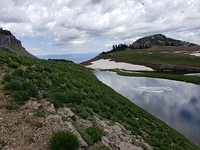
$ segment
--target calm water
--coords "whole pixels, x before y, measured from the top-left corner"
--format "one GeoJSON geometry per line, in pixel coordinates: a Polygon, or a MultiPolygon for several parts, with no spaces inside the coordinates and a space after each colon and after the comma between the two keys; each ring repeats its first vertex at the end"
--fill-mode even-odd
{"type": "Polygon", "coordinates": [[[117,75],[112,72],[96,72],[95,74],[100,81],[111,87],[116,91],[131,100],[132,102],[141,107],[165,122],[172,127],[184,135],[188,138],[193,142],[200,146],[200,86],[188,83],[169,80],[161,79],[150,78],[140,77],[126,77],[117,75]]]}

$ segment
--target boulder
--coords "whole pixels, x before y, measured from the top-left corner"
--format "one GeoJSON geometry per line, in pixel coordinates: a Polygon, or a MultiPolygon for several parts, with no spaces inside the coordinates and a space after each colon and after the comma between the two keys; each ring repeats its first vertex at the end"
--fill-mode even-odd
{"type": "Polygon", "coordinates": [[[24,106],[25,109],[30,109],[39,110],[41,108],[41,104],[36,101],[29,100],[24,106]]]}
{"type": "Polygon", "coordinates": [[[101,136],[103,137],[101,139],[103,143],[110,144],[111,143],[109,139],[105,136],[101,136]]]}
{"type": "Polygon", "coordinates": [[[57,111],[57,112],[63,116],[67,118],[69,118],[75,115],[71,110],[70,108],[65,107],[60,109],[57,111]]]}
{"type": "Polygon", "coordinates": [[[52,104],[44,99],[42,101],[41,99],[41,104],[44,110],[45,110],[52,104]]]}
{"type": "Polygon", "coordinates": [[[121,135],[122,133],[122,131],[120,127],[118,126],[120,125],[113,125],[112,127],[114,131],[117,135],[121,135]]]}
{"type": "Polygon", "coordinates": [[[63,124],[62,117],[58,115],[50,115],[45,119],[48,121],[52,124],[64,125],[63,124]]]}
{"type": "Polygon", "coordinates": [[[88,148],[88,145],[83,139],[79,133],[79,132],[76,131],[76,130],[71,122],[65,122],[66,129],[71,132],[75,135],[76,135],[80,143],[80,148],[81,146],[83,150],[83,148],[86,149],[88,148]]]}
{"type": "Polygon", "coordinates": [[[52,104],[45,110],[52,114],[55,114],[56,112],[56,110],[53,104],[52,104]]]}

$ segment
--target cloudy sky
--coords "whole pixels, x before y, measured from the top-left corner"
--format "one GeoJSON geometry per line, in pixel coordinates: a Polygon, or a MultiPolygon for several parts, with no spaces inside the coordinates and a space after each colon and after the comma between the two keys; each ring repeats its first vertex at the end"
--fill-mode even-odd
{"type": "Polygon", "coordinates": [[[23,46],[30,52],[35,55],[56,54],[79,53],[100,52],[110,50],[113,44],[124,43],[129,44],[133,42],[138,38],[148,35],[159,33],[164,34],[169,37],[200,44],[200,0],[0,0],[1,7],[0,12],[0,27],[11,31],[18,39],[22,41],[23,46]]]}

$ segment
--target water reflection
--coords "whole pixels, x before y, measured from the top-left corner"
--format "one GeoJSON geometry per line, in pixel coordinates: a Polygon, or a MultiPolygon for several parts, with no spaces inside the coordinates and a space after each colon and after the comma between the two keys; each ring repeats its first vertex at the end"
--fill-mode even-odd
{"type": "Polygon", "coordinates": [[[150,78],[140,77],[126,77],[117,75],[112,72],[96,72],[95,74],[98,78],[100,80],[104,83],[111,87],[116,91],[129,99],[136,104],[159,118],[184,135],[188,138],[195,143],[200,146],[200,86],[188,83],[176,81],[161,79],[150,78]]]}

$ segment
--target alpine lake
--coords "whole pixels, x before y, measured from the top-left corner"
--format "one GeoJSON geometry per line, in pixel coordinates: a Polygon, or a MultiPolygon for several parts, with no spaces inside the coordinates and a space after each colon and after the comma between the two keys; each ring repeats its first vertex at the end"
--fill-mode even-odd
{"type": "Polygon", "coordinates": [[[200,86],[194,84],[183,82],[163,79],[142,77],[130,77],[117,75],[116,73],[108,71],[97,71],[93,74],[95,74],[97,78],[105,84],[109,86],[122,95],[140,107],[144,109],[158,118],[182,134],[189,139],[194,143],[200,147],[200,86]]]}

